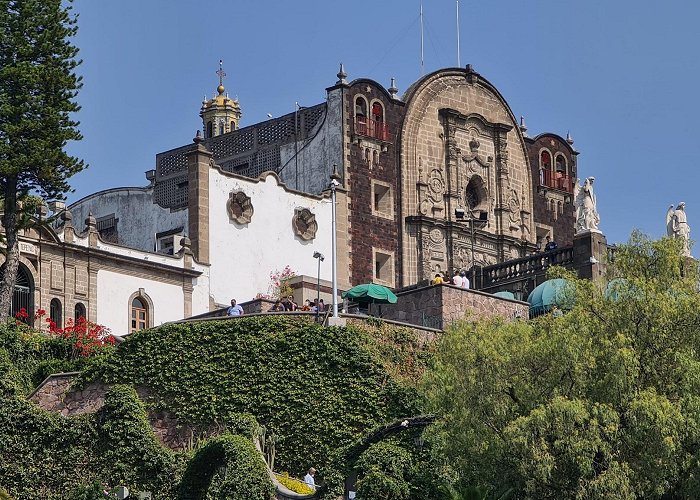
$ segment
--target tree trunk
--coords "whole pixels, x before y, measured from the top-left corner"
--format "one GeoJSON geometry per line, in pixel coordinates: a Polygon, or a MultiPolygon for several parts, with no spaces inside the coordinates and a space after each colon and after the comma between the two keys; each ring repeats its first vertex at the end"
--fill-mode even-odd
{"type": "Polygon", "coordinates": [[[19,263],[19,247],[17,235],[18,230],[17,225],[17,204],[16,179],[11,178],[6,181],[4,192],[4,209],[3,222],[7,247],[6,252],[6,259],[0,279],[0,321],[4,323],[10,315],[13,295],[19,263]]]}

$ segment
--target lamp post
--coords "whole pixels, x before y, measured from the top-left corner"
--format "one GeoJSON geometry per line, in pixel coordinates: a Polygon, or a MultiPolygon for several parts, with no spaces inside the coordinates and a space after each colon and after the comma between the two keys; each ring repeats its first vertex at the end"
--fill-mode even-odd
{"type": "Polygon", "coordinates": [[[332,282],[333,318],[338,318],[337,289],[337,245],[336,222],[336,190],[340,183],[341,178],[337,170],[337,165],[333,164],[333,172],[331,175],[330,190],[331,188],[332,215],[332,282]]]}
{"type": "Polygon", "coordinates": [[[321,262],[325,259],[324,255],[317,251],[314,251],[313,257],[318,260],[317,286],[317,290],[316,313],[316,320],[318,321],[319,314],[320,296],[320,268],[321,262]]]}

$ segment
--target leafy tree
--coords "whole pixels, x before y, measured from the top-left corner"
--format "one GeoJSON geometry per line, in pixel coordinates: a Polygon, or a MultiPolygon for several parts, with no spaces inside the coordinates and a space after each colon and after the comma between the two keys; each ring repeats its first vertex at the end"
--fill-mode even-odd
{"type": "Polygon", "coordinates": [[[22,204],[32,192],[50,198],[58,197],[70,190],[67,179],[85,167],[83,161],[66,153],[64,149],[68,141],[82,139],[71,114],[80,110],[74,99],[82,84],[75,71],[80,62],[76,58],[78,50],[69,40],[77,32],[76,17],[70,14],[71,7],[61,0],[0,0],[0,193],[4,206],[3,223],[6,241],[7,257],[0,283],[0,319],[6,318],[9,311],[19,260],[18,232],[33,213],[33,203],[22,204]]]}
{"type": "Polygon", "coordinates": [[[700,296],[697,289],[696,262],[681,256],[678,242],[666,239],[655,242],[636,232],[628,244],[617,249],[610,276],[616,278],[615,293],[606,292],[598,283],[567,277],[576,284],[576,306],[563,317],[544,316],[534,320],[507,323],[495,321],[459,325],[442,338],[435,360],[425,378],[425,389],[434,411],[443,416],[435,437],[448,461],[459,472],[459,483],[494,491],[512,488],[518,498],[692,498],[700,496],[698,449],[700,436],[700,296]]]}

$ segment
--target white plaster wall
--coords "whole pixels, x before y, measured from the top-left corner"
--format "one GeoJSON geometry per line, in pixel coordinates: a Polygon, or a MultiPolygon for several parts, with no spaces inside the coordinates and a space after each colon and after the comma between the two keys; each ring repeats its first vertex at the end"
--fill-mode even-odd
{"type": "Polygon", "coordinates": [[[321,279],[331,280],[331,204],[329,199],[321,199],[286,190],[270,172],[263,180],[249,180],[224,173],[214,167],[210,172],[209,212],[210,216],[210,260],[211,266],[210,287],[213,298],[219,304],[227,304],[232,297],[241,302],[253,299],[258,292],[267,293],[270,272],[283,269],[288,264],[297,275],[317,276],[317,260],[312,257],[315,250],[321,252],[327,258],[321,265],[321,279]],[[251,199],[254,210],[251,222],[245,225],[238,225],[229,218],[227,207],[230,192],[242,189],[251,199]],[[293,210],[297,208],[307,208],[316,215],[318,229],[314,240],[304,241],[294,235],[292,226],[293,210]]]}
{"type": "Polygon", "coordinates": [[[85,220],[91,212],[96,219],[114,213],[119,220],[117,224],[119,244],[125,246],[146,251],[154,251],[155,233],[169,231],[181,227],[187,233],[188,222],[187,209],[172,212],[168,209],[164,209],[153,202],[153,188],[124,187],[112,189],[96,193],[82,199],[68,207],[73,216],[73,224],[77,232],[83,232],[85,228],[85,220]]]}
{"type": "Polygon", "coordinates": [[[184,295],[181,286],[162,283],[142,278],[120,274],[111,271],[99,270],[97,276],[97,322],[110,328],[114,335],[123,335],[129,333],[131,308],[129,301],[130,296],[142,287],[153,303],[154,324],[149,326],[156,326],[166,322],[182,319],[184,315],[184,295]]]}

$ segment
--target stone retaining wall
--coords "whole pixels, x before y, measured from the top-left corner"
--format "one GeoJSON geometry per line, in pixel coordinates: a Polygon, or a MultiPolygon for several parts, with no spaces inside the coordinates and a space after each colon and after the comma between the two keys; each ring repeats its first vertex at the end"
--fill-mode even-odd
{"type": "Polygon", "coordinates": [[[418,287],[397,292],[398,302],[381,306],[381,314],[383,318],[396,320],[417,325],[434,328],[443,329],[455,321],[466,319],[476,320],[485,318],[500,317],[510,320],[516,318],[528,319],[529,304],[521,301],[500,298],[493,295],[475,290],[467,290],[451,285],[438,285],[418,287]]]}

